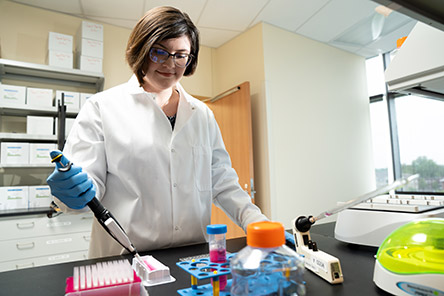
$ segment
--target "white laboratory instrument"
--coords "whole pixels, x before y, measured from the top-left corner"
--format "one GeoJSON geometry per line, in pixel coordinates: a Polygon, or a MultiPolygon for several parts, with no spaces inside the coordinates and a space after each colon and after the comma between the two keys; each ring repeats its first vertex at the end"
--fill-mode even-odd
{"type": "Polygon", "coordinates": [[[384,240],[390,233],[406,223],[419,219],[430,218],[444,218],[444,196],[422,195],[398,195],[382,195],[343,211],[338,214],[335,226],[334,236],[338,240],[349,243],[368,246],[379,247],[384,240]]]}
{"type": "Polygon", "coordinates": [[[305,256],[305,267],[313,272],[325,280],[332,284],[343,283],[343,276],[341,266],[338,258],[319,250],[316,243],[312,241],[309,230],[314,223],[319,220],[343,211],[377,196],[403,186],[420,176],[416,174],[409,177],[398,180],[388,185],[341,204],[331,210],[325,211],[315,217],[311,216],[307,217],[303,216],[296,218],[292,221],[293,234],[295,239],[296,249],[297,252],[305,256]]]}

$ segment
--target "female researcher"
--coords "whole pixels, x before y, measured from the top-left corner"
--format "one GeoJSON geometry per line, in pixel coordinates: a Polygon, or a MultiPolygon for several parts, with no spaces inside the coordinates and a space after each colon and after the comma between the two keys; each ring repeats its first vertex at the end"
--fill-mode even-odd
{"type": "MultiPolygon", "coordinates": [[[[210,224],[212,202],[221,209],[244,230],[249,223],[267,219],[251,201],[249,195],[239,186],[237,175],[232,166],[213,113],[206,105],[188,94],[179,83],[181,77],[193,74],[197,65],[199,46],[198,30],[187,15],[172,7],[158,7],[147,12],[132,30],[127,46],[126,59],[134,74],[128,82],[97,94],[88,99],[75,121],[66,143],[64,153],[74,164],[69,174],[55,170],[47,180],[53,194],[69,208],[81,209],[95,196],[110,210],[125,230],[133,244],[140,250],[149,250],[189,244],[205,241],[206,225],[210,224]]],[[[105,232],[98,222],[94,220],[89,251],[89,257],[109,256],[122,253],[124,249],[105,232]]]]}

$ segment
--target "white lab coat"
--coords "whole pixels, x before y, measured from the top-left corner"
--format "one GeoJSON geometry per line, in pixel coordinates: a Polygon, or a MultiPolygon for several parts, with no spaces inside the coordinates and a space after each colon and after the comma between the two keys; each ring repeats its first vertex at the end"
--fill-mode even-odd
{"type": "MultiPolygon", "coordinates": [[[[78,115],[67,140],[64,150],[65,155],[74,163],[82,167],[92,179],[97,189],[97,196],[102,203],[116,218],[128,234],[130,239],[139,251],[144,251],[202,242],[206,240],[206,225],[210,224],[212,202],[223,210],[237,224],[245,230],[249,223],[267,219],[251,201],[249,195],[238,185],[238,176],[231,166],[231,162],[212,111],[203,103],[186,93],[181,86],[177,85],[180,97],[175,126],[173,131],[168,119],[156,103],[154,95],[143,90],[134,75],[128,82],[97,94],[88,99],[78,115]]],[[[110,237],[94,218],[89,253],[90,258],[120,254],[124,252],[123,248],[110,237]]]]}

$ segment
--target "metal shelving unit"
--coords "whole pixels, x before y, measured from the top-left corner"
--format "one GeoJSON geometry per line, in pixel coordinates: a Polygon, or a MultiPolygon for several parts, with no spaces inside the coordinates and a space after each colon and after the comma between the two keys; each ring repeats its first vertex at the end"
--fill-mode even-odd
{"type": "MultiPolygon", "coordinates": [[[[48,222],[49,215],[53,210],[49,207],[43,208],[0,210],[0,229],[5,229],[9,231],[2,231],[1,245],[6,246],[10,251],[9,245],[18,246],[17,241],[25,240],[32,243],[33,249],[26,250],[27,255],[21,255],[24,259],[19,261],[9,257],[0,259],[0,270],[10,270],[19,264],[37,266],[54,262],[62,262],[86,258],[89,241],[92,216],[88,213],[84,215],[61,215],[48,222]],[[61,257],[58,249],[47,245],[47,241],[56,236],[61,243],[67,242],[61,257]],[[16,229],[19,225],[27,225],[26,229],[16,229]],[[14,266],[9,264],[14,261],[14,266]],[[11,237],[7,238],[8,233],[11,237]]],[[[0,82],[7,83],[3,80],[17,81],[32,84],[70,86],[85,89],[90,89],[96,92],[102,91],[104,86],[104,74],[87,72],[76,69],[66,69],[37,64],[0,59],[0,82]]],[[[64,144],[65,116],[75,117],[78,112],[66,112],[62,97],[61,102],[57,102],[54,107],[29,106],[15,106],[7,104],[0,104],[0,116],[25,117],[29,115],[54,117],[58,118],[59,130],[58,135],[37,135],[22,133],[0,133],[0,142],[17,142],[58,143],[59,147],[64,144]]],[[[39,185],[41,176],[49,175],[55,164],[0,164],[0,173],[8,180],[17,176],[28,177],[22,179],[8,186],[27,186],[39,185]]],[[[22,128],[16,130],[22,132],[22,128]]]]}
{"type": "Polygon", "coordinates": [[[26,141],[24,140],[36,141],[53,142],[57,140],[57,136],[55,135],[37,135],[21,133],[0,133],[0,141],[7,140],[13,140],[26,141]]]}
{"type": "Polygon", "coordinates": [[[104,77],[102,73],[87,72],[76,69],[68,69],[39,64],[16,61],[4,59],[0,59],[0,81],[7,79],[29,81],[40,83],[46,83],[82,87],[95,88],[97,92],[102,91],[104,84],[104,77]]]}
{"type": "MultiPolygon", "coordinates": [[[[39,83],[62,85],[66,86],[83,87],[93,89],[98,92],[103,90],[104,82],[104,77],[102,73],[87,72],[76,69],[59,68],[51,66],[39,64],[16,61],[4,59],[0,59],[0,82],[5,79],[25,81],[39,83]]],[[[23,106],[10,104],[0,103],[0,115],[17,116],[25,116],[29,115],[61,117],[57,106],[49,107],[33,106],[25,105],[23,106]]],[[[58,140],[56,136],[43,136],[13,133],[0,133],[0,141],[5,140],[14,140],[23,141],[27,140],[34,141],[54,142],[58,140]]],[[[66,112],[66,116],[71,117],[75,117],[78,112],[66,112]]]]}

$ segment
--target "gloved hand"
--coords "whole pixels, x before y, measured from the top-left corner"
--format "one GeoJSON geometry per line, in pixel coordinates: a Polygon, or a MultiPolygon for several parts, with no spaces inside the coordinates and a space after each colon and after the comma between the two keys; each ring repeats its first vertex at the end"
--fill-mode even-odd
{"type": "Polygon", "coordinates": [[[85,207],[87,203],[95,197],[96,189],[90,177],[84,172],[83,173],[81,167],[71,164],[67,158],[59,151],[51,151],[51,157],[56,164],[56,167],[52,174],[47,178],[47,182],[50,187],[52,195],[54,195],[70,208],[75,209],[81,209],[85,207]]]}
{"type": "Polygon", "coordinates": [[[295,246],[295,240],[293,234],[289,233],[290,232],[285,231],[285,235],[286,245],[293,248],[294,250],[295,246]]]}

